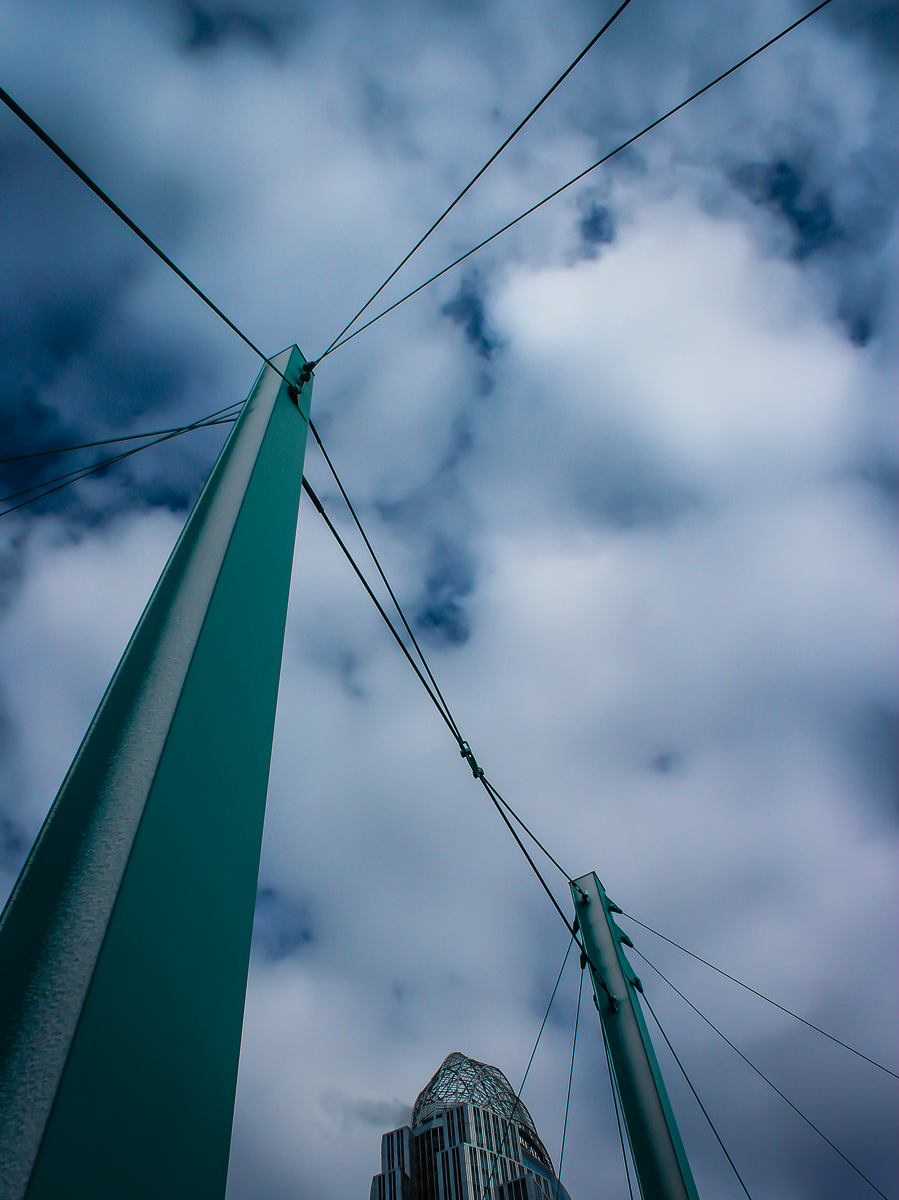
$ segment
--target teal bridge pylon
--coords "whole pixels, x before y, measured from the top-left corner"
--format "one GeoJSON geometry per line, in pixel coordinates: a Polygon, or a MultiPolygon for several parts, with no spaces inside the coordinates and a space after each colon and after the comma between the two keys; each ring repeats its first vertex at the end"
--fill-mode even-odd
{"type": "Polygon", "coordinates": [[[149,600],[0,919],[0,1197],[15,1200],[221,1200],[225,1190],[268,776],[312,388],[303,354],[294,346],[265,364],[149,600]]]}

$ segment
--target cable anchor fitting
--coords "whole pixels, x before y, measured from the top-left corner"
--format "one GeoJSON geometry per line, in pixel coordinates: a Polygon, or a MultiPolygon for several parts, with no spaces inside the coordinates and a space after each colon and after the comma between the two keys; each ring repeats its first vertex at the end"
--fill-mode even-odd
{"type": "Polygon", "coordinates": [[[484,777],[484,771],[478,764],[476,759],[468,743],[463,741],[460,745],[460,756],[467,761],[472,771],[474,779],[480,779],[484,777]]]}
{"type": "Polygon", "coordinates": [[[299,394],[303,387],[312,379],[313,371],[317,364],[316,361],[306,361],[301,369],[297,384],[292,384],[288,383],[287,389],[287,393],[290,399],[299,406],[299,394]]]}

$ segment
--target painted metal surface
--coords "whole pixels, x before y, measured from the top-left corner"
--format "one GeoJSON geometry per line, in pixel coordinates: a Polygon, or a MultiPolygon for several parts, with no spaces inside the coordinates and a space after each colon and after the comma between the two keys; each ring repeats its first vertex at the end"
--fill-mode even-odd
{"type": "MultiPolygon", "coordinates": [[[[3,1200],[159,1200],[218,1200],[224,1195],[267,783],[312,385],[303,385],[296,401],[277,372],[264,367],[157,584],[5,908],[0,923],[0,1190],[3,1200]]],[[[295,346],[272,360],[288,380],[298,381],[305,360],[295,346]]]]}
{"type": "Polygon", "coordinates": [[[633,1159],[643,1200],[699,1200],[696,1187],[640,1006],[637,989],[641,986],[623,951],[621,943],[631,944],[612,917],[613,907],[594,872],[571,882],[571,891],[588,961],[596,1003],[605,1034],[633,1159]]]}

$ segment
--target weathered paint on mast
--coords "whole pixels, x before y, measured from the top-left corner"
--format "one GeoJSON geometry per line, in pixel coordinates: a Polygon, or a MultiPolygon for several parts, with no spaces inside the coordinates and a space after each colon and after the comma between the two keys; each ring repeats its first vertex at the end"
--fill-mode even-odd
{"type": "Polygon", "coordinates": [[[587,957],[597,1008],[603,1026],[642,1200],[698,1200],[698,1194],[637,995],[639,981],[623,952],[622,943],[632,944],[611,916],[613,911],[620,911],[609,899],[594,872],[571,882],[571,891],[587,957]]]}
{"type": "MultiPolygon", "coordinates": [[[[0,919],[0,1194],[6,1200],[219,1200],[224,1195],[271,747],[312,385],[310,380],[297,391],[264,367],[159,580],[0,919]]],[[[288,381],[299,382],[305,360],[294,346],[272,360],[288,381]]]]}

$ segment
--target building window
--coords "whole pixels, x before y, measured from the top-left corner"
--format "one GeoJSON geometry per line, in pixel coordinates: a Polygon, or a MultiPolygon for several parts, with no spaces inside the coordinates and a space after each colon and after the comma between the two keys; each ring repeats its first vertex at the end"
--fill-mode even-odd
{"type": "Polygon", "coordinates": [[[414,1136],[412,1142],[412,1173],[415,1187],[419,1200],[439,1200],[439,1188],[436,1159],[437,1154],[444,1149],[444,1132],[442,1126],[437,1125],[414,1136]]]}
{"type": "Polygon", "coordinates": [[[458,1147],[452,1151],[453,1158],[452,1161],[453,1174],[456,1191],[456,1195],[460,1200],[464,1197],[460,1154],[458,1147]]]}

